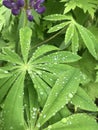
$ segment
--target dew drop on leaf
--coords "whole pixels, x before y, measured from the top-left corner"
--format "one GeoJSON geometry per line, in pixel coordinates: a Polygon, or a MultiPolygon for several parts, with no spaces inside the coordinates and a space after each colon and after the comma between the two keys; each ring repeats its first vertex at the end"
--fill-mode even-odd
{"type": "Polygon", "coordinates": [[[66,123],[67,121],[66,117],[65,119],[64,117],[61,121],[63,122],[61,123],[66,123]]]}
{"type": "Polygon", "coordinates": [[[50,124],[48,127],[48,130],[51,130],[52,128],[52,126],[50,124]]]}
{"type": "Polygon", "coordinates": [[[71,93],[70,92],[68,96],[71,98],[73,97],[73,94],[71,93]]]}
{"type": "Polygon", "coordinates": [[[36,126],[39,128],[40,128],[40,124],[39,122],[36,126]]]}

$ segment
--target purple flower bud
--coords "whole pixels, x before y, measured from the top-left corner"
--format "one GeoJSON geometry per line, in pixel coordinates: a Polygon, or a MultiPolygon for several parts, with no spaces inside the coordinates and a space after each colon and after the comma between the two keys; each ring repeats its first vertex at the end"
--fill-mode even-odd
{"type": "Polygon", "coordinates": [[[26,9],[27,17],[30,22],[33,21],[34,18],[33,17],[31,13],[31,10],[29,8],[27,11],[26,9]]]}
{"type": "Polygon", "coordinates": [[[12,8],[11,11],[13,15],[18,15],[20,13],[20,9],[16,8],[18,9],[15,8],[12,8]]]}
{"type": "Polygon", "coordinates": [[[34,19],[32,15],[29,15],[28,18],[28,19],[31,23],[34,19]]]}
{"type": "Polygon", "coordinates": [[[35,10],[40,14],[42,14],[46,9],[44,6],[42,7],[40,7],[35,10]]]}
{"type": "Polygon", "coordinates": [[[23,0],[17,0],[17,2],[16,2],[18,7],[23,7],[25,3],[25,1],[23,0]]]}
{"type": "Polygon", "coordinates": [[[8,8],[11,9],[11,1],[9,0],[3,0],[3,5],[8,8]]]}

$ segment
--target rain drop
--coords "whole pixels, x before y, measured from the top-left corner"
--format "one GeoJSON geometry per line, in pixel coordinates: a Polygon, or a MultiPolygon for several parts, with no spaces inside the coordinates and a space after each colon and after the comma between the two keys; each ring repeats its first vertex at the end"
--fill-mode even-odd
{"type": "Polygon", "coordinates": [[[73,94],[71,93],[69,93],[69,97],[72,98],[73,96],[73,94]]]}
{"type": "Polygon", "coordinates": [[[67,121],[66,117],[65,119],[64,117],[61,121],[63,122],[61,123],[66,123],[67,121]]]}

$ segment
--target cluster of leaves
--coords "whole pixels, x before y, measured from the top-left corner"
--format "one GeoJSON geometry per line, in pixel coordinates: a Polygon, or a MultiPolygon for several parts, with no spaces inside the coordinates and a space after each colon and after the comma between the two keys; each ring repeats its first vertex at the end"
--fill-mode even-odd
{"type": "Polygon", "coordinates": [[[98,130],[97,116],[98,118],[98,51],[98,40],[97,36],[98,30],[97,10],[98,6],[98,0],[57,0],[49,1],[51,0],[46,0],[45,5],[47,9],[44,16],[39,16],[36,12],[32,12],[34,17],[35,21],[31,23],[26,21],[24,12],[21,13],[19,17],[15,17],[11,15],[10,11],[3,6],[0,1],[0,66],[0,130],[67,130],[98,130]]]}

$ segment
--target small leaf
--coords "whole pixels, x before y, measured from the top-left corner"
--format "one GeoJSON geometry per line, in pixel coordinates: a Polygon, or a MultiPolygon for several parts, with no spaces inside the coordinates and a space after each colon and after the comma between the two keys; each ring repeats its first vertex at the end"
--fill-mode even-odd
{"type": "Polygon", "coordinates": [[[5,70],[1,69],[0,70],[0,80],[1,78],[10,77],[12,74],[5,70]]]}
{"type": "Polygon", "coordinates": [[[40,78],[41,77],[37,75],[37,74],[29,72],[31,78],[34,84],[35,89],[36,89],[38,96],[38,100],[41,106],[44,106],[45,103],[49,93],[51,89],[50,88],[48,85],[47,83],[46,85],[46,82],[40,78]]]}
{"type": "Polygon", "coordinates": [[[50,52],[54,50],[58,50],[60,49],[56,47],[51,45],[43,45],[39,47],[38,47],[36,51],[34,52],[32,57],[31,58],[29,62],[31,62],[37,58],[43,56],[45,53],[50,52]]]}
{"type": "Polygon", "coordinates": [[[65,22],[61,23],[52,27],[48,30],[48,34],[49,33],[55,32],[63,28],[69,24],[71,22],[65,22]]]}
{"type": "Polygon", "coordinates": [[[66,31],[65,38],[65,44],[67,45],[71,40],[74,34],[74,24],[72,22],[67,29],[66,31]]]}
{"type": "Polygon", "coordinates": [[[78,33],[75,27],[74,30],[74,31],[72,39],[72,51],[73,53],[77,53],[79,48],[79,40],[78,33]]]}
{"type": "Polygon", "coordinates": [[[25,87],[24,92],[24,96],[25,94],[24,99],[24,107],[26,114],[25,112],[27,119],[28,120],[26,120],[28,125],[28,129],[32,129],[33,130],[35,126],[37,118],[39,113],[39,109],[38,100],[37,94],[33,86],[32,85],[32,81],[31,80],[27,82],[24,84],[28,86],[29,87],[25,87]]]}
{"type": "Polygon", "coordinates": [[[6,97],[4,104],[2,119],[3,119],[3,128],[6,130],[10,129],[19,130],[24,130],[24,124],[23,109],[23,95],[24,79],[25,73],[21,73],[23,74],[20,74],[14,83],[7,96],[6,97]]]}
{"type": "Polygon", "coordinates": [[[54,15],[50,15],[43,18],[46,20],[53,21],[55,21],[68,20],[72,19],[71,18],[71,16],[64,15],[60,14],[52,14],[54,15]]]}
{"type": "Polygon", "coordinates": [[[15,64],[15,63],[18,64],[22,64],[23,63],[21,58],[19,57],[20,56],[8,48],[3,48],[3,49],[2,53],[4,53],[0,55],[2,56],[1,59],[4,60],[5,60],[15,64]]]}
{"type": "Polygon", "coordinates": [[[42,125],[49,119],[57,113],[63,106],[69,102],[76,92],[80,81],[79,80],[79,71],[73,68],[72,69],[67,71],[67,72],[62,74],[57,80],[53,88],[50,93],[49,97],[48,98],[41,114],[38,121],[38,124],[42,125]]]}
{"type": "Polygon", "coordinates": [[[54,124],[49,126],[45,129],[43,130],[58,130],[56,129],[61,130],[97,130],[98,129],[98,125],[94,118],[89,116],[85,114],[75,114],[66,118],[64,118],[60,121],[54,124]]]}
{"type": "Polygon", "coordinates": [[[80,56],[77,55],[67,51],[60,51],[58,52],[52,53],[46,56],[44,56],[40,58],[39,58],[32,62],[33,64],[40,63],[65,63],[74,62],[81,59],[80,56]]]}
{"type": "Polygon", "coordinates": [[[28,59],[28,55],[30,47],[31,38],[32,34],[32,30],[30,28],[26,27],[25,27],[21,29],[20,30],[20,40],[21,50],[24,62],[26,63],[28,59]]]}
{"type": "MultiPolygon", "coordinates": [[[[93,56],[94,56],[96,60],[97,58],[96,49],[95,48],[94,41],[96,41],[94,36],[93,35],[89,30],[78,24],[76,24],[76,25],[81,36],[85,44],[89,51],[92,55],[93,56]]],[[[98,43],[97,42],[97,44],[98,44],[98,43]]]]}
{"type": "Polygon", "coordinates": [[[74,107],[78,107],[85,110],[92,111],[98,111],[98,108],[97,107],[92,100],[87,94],[80,86],[77,91],[77,92],[72,99],[72,103],[76,106],[74,107]]]}

